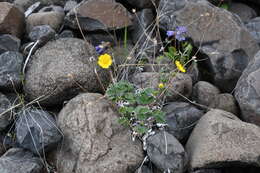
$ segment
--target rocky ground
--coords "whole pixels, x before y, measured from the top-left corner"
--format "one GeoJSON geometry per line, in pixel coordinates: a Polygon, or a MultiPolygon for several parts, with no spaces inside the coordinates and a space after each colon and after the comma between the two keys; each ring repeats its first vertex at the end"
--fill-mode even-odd
{"type": "Polygon", "coordinates": [[[0,173],[260,173],[260,13],[260,0],[254,0],[40,0],[1,0],[0,5],[0,173]],[[124,117],[127,127],[119,122],[124,117]],[[118,85],[113,94],[113,85],[118,85]],[[120,81],[128,82],[120,85],[120,81]]]}

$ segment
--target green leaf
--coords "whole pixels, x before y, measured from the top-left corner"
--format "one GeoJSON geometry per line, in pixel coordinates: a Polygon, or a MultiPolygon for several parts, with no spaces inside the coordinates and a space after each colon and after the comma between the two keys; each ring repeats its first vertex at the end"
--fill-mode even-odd
{"type": "Polygon", "coordinates": [[[152,114],[155,119],[157,123],[165,123],[165,113],[160,110],[155,110],[155,112],[154,110],[152,114]]]}
{"type": "Polygon", "coordinates": [[[143,105],[147,105],[153,103],[155,100],[155,98],[152,93],[154,92],[154,90],[150,88],[147,88],[143,90],[136,96],[136,100],[138,104],[143,105]]]}
{"type": "Polygon", "coordinates": [[[139,126],[134,127],[134,129],[137,133],[142,135],[143,134],[147,133],[149,129],[146,127],[141,125],[137,125],[139,126]]]}
{"type": "Polygon", "coordinates": [[[128,118],[124,117],[120,117],[119,119],[118,117],[118,123],[124,125],[125,126],[129,126],[130,122],[128,118]]]}
{"type": "Polygon", "coordinates": [[[138,106],[134,109],[136,110],[134,111],[136,116],[138,120],[146,120],[151,114],[151,109],[150,111],[149,107],[143,106],[138,106]]]}
{"type": "Polygon", "coordinates": [[[219,7],[227,10],[229,9],[229,5],[226,3],[223,4],[219,7]]]}

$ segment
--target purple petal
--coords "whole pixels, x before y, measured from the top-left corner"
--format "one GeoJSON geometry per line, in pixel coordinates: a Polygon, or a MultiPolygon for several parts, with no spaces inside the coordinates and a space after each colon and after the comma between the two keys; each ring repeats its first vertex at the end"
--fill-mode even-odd
{"type": "Polygon", "coordinates": [[[167,33],[166,33],[168,37],[169,37],[173,36],[175,32],[173,31],[167,31],[167,33]]]}

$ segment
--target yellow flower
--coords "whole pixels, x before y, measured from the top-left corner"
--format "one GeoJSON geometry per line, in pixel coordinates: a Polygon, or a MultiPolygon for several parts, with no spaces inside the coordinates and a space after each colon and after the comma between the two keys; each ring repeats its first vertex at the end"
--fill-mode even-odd
{"type": "Polygon", "coordinates": [[[108,54],[102,54],[104,55],[100,55],[98,59],[98,65],[103,68],[107,69],[108,68],[112,65],[112,59],[110,55],[108,54]]]}
{"type": "Polygon", "coordinates": [[[176,60],[175,63],[176,66],[178,70],[184,73],[186,72],[186,70],[182,64],[181,65],[180,61],[176,60]]]}
{"type": "Polygon", "coordinates": [[[163,89],[165,87],[163,83],[159,83],[158,88],[163,89]]]}

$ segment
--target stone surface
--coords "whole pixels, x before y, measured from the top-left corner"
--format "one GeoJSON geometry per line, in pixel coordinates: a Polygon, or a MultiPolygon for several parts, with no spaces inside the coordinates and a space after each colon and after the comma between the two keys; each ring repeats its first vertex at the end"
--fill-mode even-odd
{"type": "Polygon", "coordinates": [[[62,32],[59,36],[59,38],[73,38],[74,36],[74,35],[73,31],[69,30],[66,30],[62,31],[62,32]]]}
{"type": "Polygon", "coordinates": [[[228,10],[238,15],[242,21],[243,22],[247,22],[251,19],[257,16],[257,14],[255,10],[243,3],[239,3],[233,2],[232,4],[231,2],[230,8],[228,10]]]}
{"type": "Polygon", "coordinates": [[[230,112],[236,115],[239,115],[239,108],[237,103],[236,100],[232,94],[226,93],[222,93],[224,94],[218,94],[218,95],[214,97],[213,101],[211,102],[209,107],[223,110],[229,112],[230,112]]]}
{"type": "Polygon", "coordinates": [[[190,172],[193,173],[221,173],[223,172],[219,169],[201,169],[199,170],[190,172]]]}
{"type": "Polygon", "coordinates": [[[211,75],[209,76],[216,86],[218,86],[220,90],[231,92],[234,88],[237,81],[250,60],[259,49],[259,47],[249,32],[245,29],[243,24],[236,16],[224,9],[216,7],[204,0],[185,0],[181,1],[173,0],[161,0],[159,6],[159,11],[163,14],[160,20],[160,26],[164,31],[172,30],[177,26],[186,26],[188,31],[186,36],[191,39],[196,47],[200,47],[200,52],[206,57],[202,57],[208,59],[206,62],[208,67],[206,68],[211,75]]]}
{"type": "Polygon", "coordinates": [[[11,148],[13,149],[9,149],[1,158],[0,156],[0,172],[3,173],[42,173],[43,169],[43,165],[41,159],[35,156],[30,152],[19,148],[11,148]]]}
{"type": "Polygon", "coordinates": [[[38,11],[40,12],[38,13],[47,12],[55,12],[64,13],[64,9],[60,6],[52,5],[44,7],[38,11]]]}
{"type": "Polygon", "coordinates": [[[219,168],[232,165],[232,167],[249,165],[254,166],[260,166],[260,160],[259,162],[260,154],[260,128],[255,125],[241,121],[236,116],[231,113],[220,110],[214,109],[205,114],[200,120],[194,129],[186,145],[186,150],[189,156],[190,160],[189,165],[190,169],[209,168],[213,168],[217,167],[219,168]]]}
{"type": "Polygon", "coordinates": [[[158,5],[159,0],[117,0],[122,3],[127,3],[134,7],[134,8],[143,9],[150,8],[154,8],[157,3],[158,5]]]}
{"type": "Polygon", "coordinates": [[[210,104],[220,92],[219,89],[210,83],[205,81],[199,81],[193,86],[193,90],[192,95],[193,100],[200,104],[207,106],[211,105],[210,104]]]}
{"type": "Polygon", "coordinates": [[[84,1],[77,6],[76,8],[72,10],[66,15],[65,20],[65,24],[70,27],[74,29],[78,29],[78,24],[76,19],[76,15],[77,17],[81,28],[86,31],[109,30],[112,30],[124,28],[131,25],[132,24],[131,17],[130,13],[120,4],[112,0],[87,0],[89,1],[84,1]],[[76,14],[75,13],[76,10],[76,14]]]}
{"type": "Polygon", "coordinates": [[[15,0],[14,3],[16,5],[20,7],[25,11],[32,5],[37,2],[39,2],[44,6],[53,4],[62,5],[67,1],[65,0],[15,0]]]}
{"type": "Polygon", "coordinates": [[[37,155],[41,154],[45,154],[49,151],[56,147],[59,142],[60,142],[62,138],[62,134],[58,127],[57,128],[56,122],[52,115],[49,113],[45,111],[38,109],[26,109],[19,112],[17,122],[16,120],[15,126],[15,130],[16,140],[20,147],[29,150],[35,154],[37,155]]]}
{"type": "Polygon", "coordinates": [[[45,43],[52,39],[56,38],[55,37],[56,32],[48,25],[39,25],[41,26],[36,26],[32,28],[31,33],[30,31],[29,36],[30,40],[36,42],[34,41],[40,40],[41,43],[45,43]]]}
{"type": "Polygon", "coordinates": [[[4,35],[0,35],[0,54],[1,54],[7,51],[14,51],[18,52],[20,47],[20,41],[21,43],[20,39],[17,38],[17,37],[7,34],[2,34],[4,35]]]}
{"type": "Polygon", "coordinates": [[[32,100],[42,96],[47,96],[40,103],[48,106],[58,104],[62,104],[64,101],[72,98],[82,91],[95,92],[103,92],[102,84],[106,88],[110,80],[108,70],[97,67],[95,59],[95,50],[93,46],[83,40],[72,38],[64,38],[49,42],[43,47],[37,50],[27,67],[27,71],[25,77],[25,82],[24,89],[27,96],[27,99],[32,100]],[[97,74],[95,73],[95,69],[97,70],[97,74]],[[94,61],[90,60],[94,58],[94,61]],[[97,77],[98,74],[99,80],[97,77]]]}
{"type": "Polygon", "coordinates": [[[257,42],[259,45],[260,43],[260,17],[257,17],[251,20],[247,23],[246,22],[246,26],[250,33],[254,38],[257,42]]]}
{"type": "MultiPolygon", "coordinates": [[[[180,94],[186,97],[188,97],[191,95],[192,91],[192,80],[190,76],[186,74],[181,73],[177,73],[176,76],[172,77],[170,77],[170,84],[168,89],[167,90],[168,95],[167,98],[168,101],[175,101],[184,99],[180,96],[180,94]]],[[[141,73],[138,73],[133,76],[132,81],[138,88],[143,88],[150,87],[156,89],[158,89],[158,85],[160,82],[160,75],[159,73],[151,72],[145,72],[141,73]]],[[[166,76],[168,75],[166,74],[165,74],[166,76]]]]}
{"type": "Polygon", "coordinates": [[[58,31],[59,30],[61,25],[62,25],[64,16],[64,12],[60,12],[50,11],[51,12],[47,12],[35,13],[31,14],[26,20],[26,28],[28,33],[30,33],[33,27],[41,25],[48,25],[56,31],[58,31]]]}
{"type": "Polygon", "coordinates": [[[6,130],[6,128],[12,121],[11,115],[11,111],[7,112],[6,113],[2,115],[3,111],[4,112],[11,107],[11,103],[10,102],[6,96],[4,94],[0,93],[0,115],[1,113],[0,120],[0,131],[6,130]]]}
{"type": "Polygon", "coordinates": [[[168,125],[165,130],[177,138],[180,142],[184,143],[188,138],[192,130],[195,126],[199,119],[203,116],[204,112],[203,111],[198,109],[194,106],[188,103],[184,102],[172,102],[168,104],[163,108],[164,113],[165,111],[166,113],[166,122],[168,125]]]}
{"type": "Polygon", "coordinates": [[[260,92],[260,81],[259,77],[260,73],[260,51],[259,51],[254,58],[250,63],[243,73],[239,80],[235,89],[235,97],[239,105],[241,111],[241,115],[242,119],[248,122],[256,124],[260,126],[260,112],[259,108],[260,104],[259,96],[260,92]]]}
{"type": "Polygon", "coordinates": [[[19,89],[21,86],[22,82],[22,78],[21,73],[23,61],[23,55],[17,52],[8,51],[0,55],[0,89],[3,90],[8,91],[12,91],[15,89],[13,88],[19,89]]]}
{"type": "Polygon", "coordinates": [[[152,136],[148,137],[147,142],[147,154],[152,162],[160,171],[164,171],[166,172],[168,171],[176,173],[183,173],[185,172],[187,168],[188,158],[186,153],[183,147],[176,138],[167,132],[166,131],[162,131],[152,136]]]}
{"type": "Polygon", "coordinates": [[[77,6],[78,3],[76,1],[70,0],[68,1],[67,1],[64,7],[64,11],[67,12],[68,12],[73,9],[73,8],[77,6]]]}
{"type": "Polygon", "coordinates": [[[58,163],[58,173],[81,173],[85,172],[92,173],[102,172],[107,173],[132,173],[140,165],[143,160],[142,146],[139,141],[132,142],[130,131],[117,123],[118,115],[112,108],[110,104],[103,96],[103,95],[91,93],[88,93],[79,95],[68,102],[58,115],[58,123],[64,135],[64,142],[61,149],[58,149],[56,155],[58,163]]]}
{"type": "Polygon", "coordinates": [[[10,34],[15,36],[19,38],[21,38],[22,35],[24,31],[25,22],[24,15],[19,9],[10,3],[6,2],[0,2],[0,10],[1,8],[0,15],[0,34],[10,34]]]}

